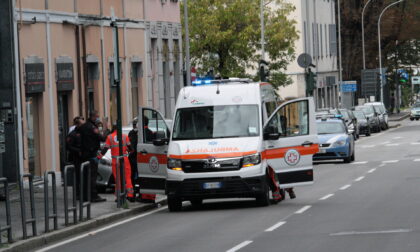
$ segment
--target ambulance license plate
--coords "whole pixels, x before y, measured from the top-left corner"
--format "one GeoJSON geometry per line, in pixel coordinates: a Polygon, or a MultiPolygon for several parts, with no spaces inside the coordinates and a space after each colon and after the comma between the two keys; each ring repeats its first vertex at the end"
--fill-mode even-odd
{"type": "Polygon", "coordinates": [[[207,183],[203,183],[203,189],[220,189],[222,187],[222,183],[220,182],[205,182],[207,183]]]}

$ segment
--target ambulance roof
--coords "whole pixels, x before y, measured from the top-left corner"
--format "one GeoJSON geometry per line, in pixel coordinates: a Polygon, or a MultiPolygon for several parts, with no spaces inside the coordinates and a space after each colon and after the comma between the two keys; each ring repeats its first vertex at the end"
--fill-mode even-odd
{"type": "Polygon", "coordinates": [[[234,105],[257,104],[261,104],[261,88],[263,84],[257,83],[232,82],[227,84],[216,84],[196,86],[191,86],[181,89],[177,102],[177,108],[192,107],[214,106],[221,105],[234,105]]]}

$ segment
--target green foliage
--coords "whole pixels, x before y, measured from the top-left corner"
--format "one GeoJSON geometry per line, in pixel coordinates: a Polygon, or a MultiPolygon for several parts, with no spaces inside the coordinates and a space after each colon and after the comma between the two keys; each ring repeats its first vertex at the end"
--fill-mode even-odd
{"type": "MultiPolygon", "coordinates": [[[[190,0],[188,3],[190,35],[190,49],[192,65],[198,66],[198,74],[204,74],[213,67],[215,73],[225,77],[258,77],[258,62],[261,57],[260,52],[261,47],[260,40],[261,33],[260,20],[260,0],[190,0]],[[250,68],[253,74],[249,76],[250,68]]],[[[265,33],[266,51],[270,60],[270,81],[276,86],[290,84],[291,80],[283,73],[290,61],[294,59],[294,43],[298,36],[295,26],[295,21],[290,19],[289,15],[295,8],[283,0],[274,0],[270,6],[276,3],[277,9],[266,6],[264,10],[266,29],[265,33]]]]}

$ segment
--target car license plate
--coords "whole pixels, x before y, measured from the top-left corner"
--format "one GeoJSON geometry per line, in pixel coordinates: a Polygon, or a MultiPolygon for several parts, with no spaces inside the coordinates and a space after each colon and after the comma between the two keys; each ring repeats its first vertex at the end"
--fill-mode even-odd
{"type": "Polygon", "coordinates": [[[318,153],[326,153],[326,149],[322,148],[320,148],[318,153]]]}
{"type": "Polygon", "coordinates": [[[222,187],[222,183],[220,182],[206,182],[208,183],[203,183],[203,189],[220,189],[222,187]]]}

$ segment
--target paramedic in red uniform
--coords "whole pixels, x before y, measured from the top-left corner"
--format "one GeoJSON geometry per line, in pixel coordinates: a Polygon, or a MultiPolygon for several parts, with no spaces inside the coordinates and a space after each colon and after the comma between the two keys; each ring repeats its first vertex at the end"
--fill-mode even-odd
{"type": "MultiPolygon", "coordinates": [[[[130,151],[132,151],[131,144],[128,136],[122,133],[122,146],[123,150],[122,151],[124,159],[125,182],[125,186],[127,191],[127,198],[130,202],[134,202],[134,192],[132,183],[131,178],[131,168],[130,163],[128,157],[130,151]]],[[[107,136],[104,148],[98,155],[98,159],[101,159],[109,149],[111,149],[112,163],[112,170],[114,178],[116,178],[117,159],[119,156],[119,144],[117,136],[117,129],[116,125],[113,125],[112,132],[111,134],[107,136]]]]}

